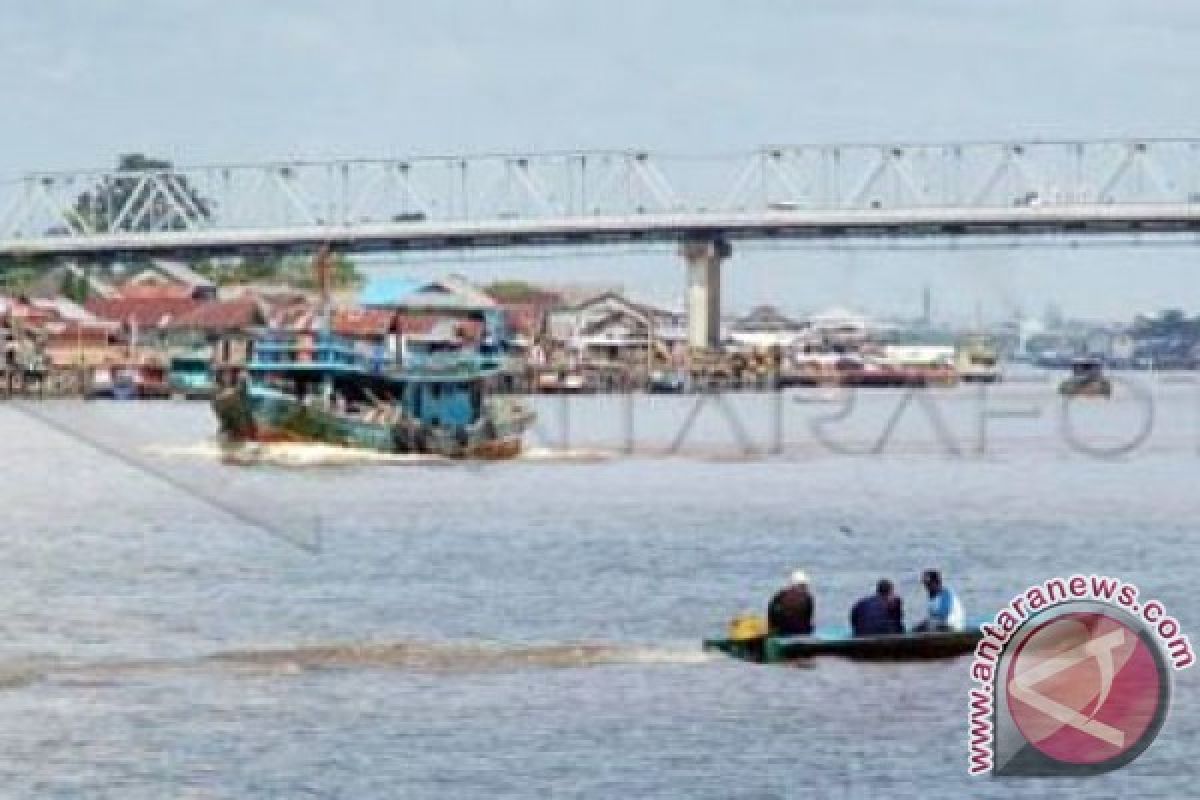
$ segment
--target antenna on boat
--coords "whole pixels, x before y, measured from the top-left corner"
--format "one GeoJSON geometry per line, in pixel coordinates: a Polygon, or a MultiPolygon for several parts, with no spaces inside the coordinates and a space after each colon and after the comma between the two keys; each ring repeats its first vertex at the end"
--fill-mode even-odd
{"type": "Polygon", "coordinates": [[[322,244],[318,249],[314,257],[314,266],[316,282],[320,299],[320,315],[321,333],[327,337],[331,332],[331,316],[332,312],[330,295],[331,294],[332,256],[329,244],[322,244]]]}

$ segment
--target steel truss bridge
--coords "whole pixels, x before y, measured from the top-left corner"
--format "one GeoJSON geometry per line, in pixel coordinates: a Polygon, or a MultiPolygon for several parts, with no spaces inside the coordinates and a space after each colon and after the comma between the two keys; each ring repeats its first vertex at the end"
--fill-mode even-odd
{"type": "Polygon", "coordinates": [[[81,170],[34,173],[0,184],[0,256],[100,258],[138,254],[214,255],[310,249],[323,243],[351,251],[417,251],[626,243],[796,239],[1030,236],[1046,234],[1171,234],[1200,232],[1200,140],[1119,140],[917,144],[778,146],[747,153],[708,157],[669,156],[639,150],[402,159],[306,161],[173,167],[143,171],[81,170]]]}

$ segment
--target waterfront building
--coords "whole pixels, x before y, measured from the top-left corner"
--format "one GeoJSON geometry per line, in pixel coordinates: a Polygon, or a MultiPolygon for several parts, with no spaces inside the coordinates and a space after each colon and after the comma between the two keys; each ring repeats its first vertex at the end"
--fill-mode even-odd
{"type": "Polygon", "coordinates": [[[812,333],[811,324],[793,319],[781,313],[774,305],[760,305],[751,310],[748,314],[733,321],[728,330],[728,339],[738,345],[759,349],[774,348],[791,349],[812,333]]]}

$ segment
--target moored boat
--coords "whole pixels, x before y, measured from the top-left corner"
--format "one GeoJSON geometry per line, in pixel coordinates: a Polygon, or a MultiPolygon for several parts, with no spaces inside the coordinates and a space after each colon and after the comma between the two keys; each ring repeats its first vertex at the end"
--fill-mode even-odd
{"type": "Polygon", "coordinates": [[[687,387],[687,374],[681,369],[662,369],[651,372],[647,378],[646,391],[652,393],[662,393],[675,394],[684,392],[687,387]]]}
{"type": "Polygon", "coordinates": [[[92,370],[85,395],[90,399],[107,398],[122,400],[154,398],[165,398],[170,394],[165,367],[153,360],[140,363],[133,363],[101,366],[92,370]]]}
{"type": "Polygon", "coordinates": [[[1000,381],[1002,377],[997,349],[985,336],[970,336],[955,351],[955,365],[961,381],[969,383],[995,383],[1000,381]]]}

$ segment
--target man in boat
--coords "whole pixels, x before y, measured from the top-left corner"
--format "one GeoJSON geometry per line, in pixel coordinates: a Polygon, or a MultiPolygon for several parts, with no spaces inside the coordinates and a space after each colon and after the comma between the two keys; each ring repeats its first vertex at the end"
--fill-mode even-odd
{"type": "Polygon", "coordinates": [[[928,592],[929,598],[927,619],[915,628],[918,632],[943,631],[962,631],[965,627],[965,615],[963,607],[955,592],[944,585],[939,570],[929,569],[922,574],[922,582],[928,592]]]}
{"type": "Polygon", "coordinates": [[[885,578],[877,582],[876,592],[859,600],[852,608],[850,617],[853,636],[871,636],[904,633],[902,601],[895,593],[893,583],[885,578]]]}
{"type": "Polygon", "coordinates": [[[775,594],[768,605],[767,624],[769,634],[775,636],[810,635],[813,631],[812,621],[814,610],[814,601],[809,589],[807,575],[801,570],[795,570],[790,577],[788,585],[775,594]]]}

